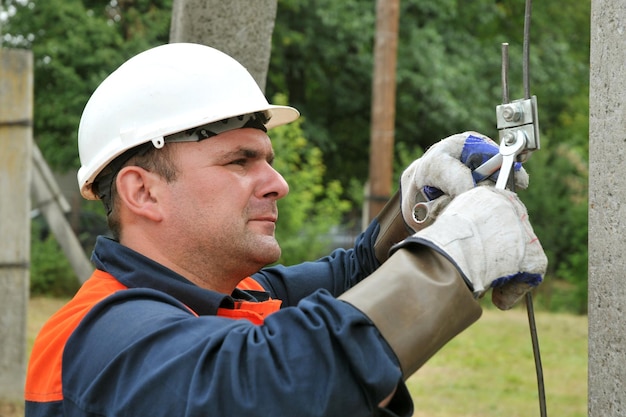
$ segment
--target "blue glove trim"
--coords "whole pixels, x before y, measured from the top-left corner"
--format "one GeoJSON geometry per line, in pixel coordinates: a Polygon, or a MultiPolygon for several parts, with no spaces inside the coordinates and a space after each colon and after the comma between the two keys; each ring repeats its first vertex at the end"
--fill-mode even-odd
{"type": "Polygon", "coordinates": [[[511,282],[525,283],[533,287],[537,286],[541,283],[543,279],[541,275],[539,274],[524,272],[518,272],[518,273],[496,279],[497,280],[492,281],[491,286],[493,288],[497,288],[503,286],[508,283],[511,282]]]}
{"type": "MultiPolygon", "coordinates": [[[[486,140],[480,137],[469,135],[465,141],[460,156],[460,161],[471,170],[474,185],[488,178],[495,182],[498,178],[499,170],[495,172],[488,177],[485,177],[475,172],[476,167],[477,168],[499,153],[499,147],[493,143],[486,140]]],[[[432,186],[425,186],[421,189],[423,193],[429,201],[435,200],[445,194],[439,189],[432,186]]],[[[520,171],[522,164],[517,161],[514,165],[514,171],[520,171]]]]}
{"type": "Polygon", "coordinates": [[[444,193],[438,188],[430,186],[424,186],[422,189],[423,194],[425,195],[429,202],[430,201],[434,200],[444,195],[444,193]]]}
{"type": "MultiPolygon", "coordinates": [[[[488,178],[492,179],[494,182],[498,180],[499,170],[495,172],[489,177],[484,177],[473,171],[477,168],[499,153],[499,147],[494,144],[489,142],[482,138],[471,135],[470,134],[464,143],[461,155],[460,161],[468,167],[472,172],[472,176],[476,184],[488,178]]],[[[522,165],[519,161],[514,164],[514,171],[519,171],[522,165]]]]}
{"type": "Polygon", "coordinates": [[[499,149],[496,145],[476,136],[471,135],[465,140],[460,159],[460,161],[473,171],[475,169],[495,155],[499,153],[499,149]]]}

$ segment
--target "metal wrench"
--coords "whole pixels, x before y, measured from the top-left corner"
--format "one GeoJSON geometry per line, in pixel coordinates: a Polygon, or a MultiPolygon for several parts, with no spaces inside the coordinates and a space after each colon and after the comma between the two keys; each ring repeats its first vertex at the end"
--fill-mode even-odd
{"type": "Polygon", "coordinates": [[[517,156],[523,151],[526,146],[526,141],[523,134],[510,132],[502,139],[499,151],[502,156],[502,163],[495,187],[499,189],[505,189],[511,177],[514,163],[516,162],[517,156]]]}

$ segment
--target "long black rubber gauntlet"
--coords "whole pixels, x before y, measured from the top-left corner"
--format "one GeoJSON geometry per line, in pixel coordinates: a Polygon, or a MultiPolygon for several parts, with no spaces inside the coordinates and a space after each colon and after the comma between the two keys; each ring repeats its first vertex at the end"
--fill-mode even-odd
{"type": "Polygon", "coordinates": [[[450,340],[472,324],[481,316],[482,310],[455,266],[443,256],[426,246],[413,245],[410,249],[404,248],[398,250],[377,270],[370,276],[343,294],[338,298],[353,305],[369,317],[398,357],[405,379],[411,375],[450,340]]]}
{"type": "Polygon", "coordinates": [[[378,235],[374,244],[375,255],[379,262],[384,263],[388,258],[391,247],[414,233],[405,223],[401,210],[400,201],[400,193],[396,192],[387,203],[376,217],[380,227],[378,235]]]}

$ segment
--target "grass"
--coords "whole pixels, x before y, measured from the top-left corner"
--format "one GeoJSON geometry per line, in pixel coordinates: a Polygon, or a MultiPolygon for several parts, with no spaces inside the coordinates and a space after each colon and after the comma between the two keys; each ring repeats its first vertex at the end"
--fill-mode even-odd
{"type": "MultiPolygon", "coordinates": [[[[486,310],[480,320],[448,344],[421,369],[407,381],[415,403],[414,417],[477,417],[502,416],[513,417],[540,416],[535,368],[526,310],[522,307],[510,311],[486,310]]],[[[548,415],[576,417],[587,417],[587,316],[536,312],[536,321],[541,353],[548,415]]]]}
{"type": "MultiPolygon", "coordinates": [[[[539,416],[535,370],[525,308],[517,308],[506,312],[487,309],[479,321],[449,343],[422,368],[407,381],[415,403],[414,417],[516,417],[539,416]]],[[[587,317],[539,312],[536,316],[544,373],[548,416],[587,417],[587,317]]],[[[28,329],[28,344],[29,352],[36,335],[46,319],[63,304],[65,300],[37,297],[31,299],[29,306],[28,329]]],[[[22,402],[0,402],[0,417],[23,417],[24,411],[22,402]]]]}
{"type": "MultiPolygon", "coordinates": [[[[66,299],[39,297],[34,297],[29,300],[27,326],[27,345],[29,356],[36,336],[47,319],[65,303],[66,299]]],[[[19,417],[24,416],[24,406],[23,401],[0,401],[0,417],[19,417]]]]}

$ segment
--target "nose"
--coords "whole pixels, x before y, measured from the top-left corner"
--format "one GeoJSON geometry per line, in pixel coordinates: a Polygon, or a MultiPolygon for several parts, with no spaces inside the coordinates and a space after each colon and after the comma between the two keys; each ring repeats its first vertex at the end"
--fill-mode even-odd
{"type": "Polygon", "coordinates": [[[260,194],[265,198],[270,198],[275,200],[279,200],[287,195],[289,191],[289,186],[287,182],[284,178],[273,166],[268,163],[266,166],[266,179],[260,189],[260,194]]]}

